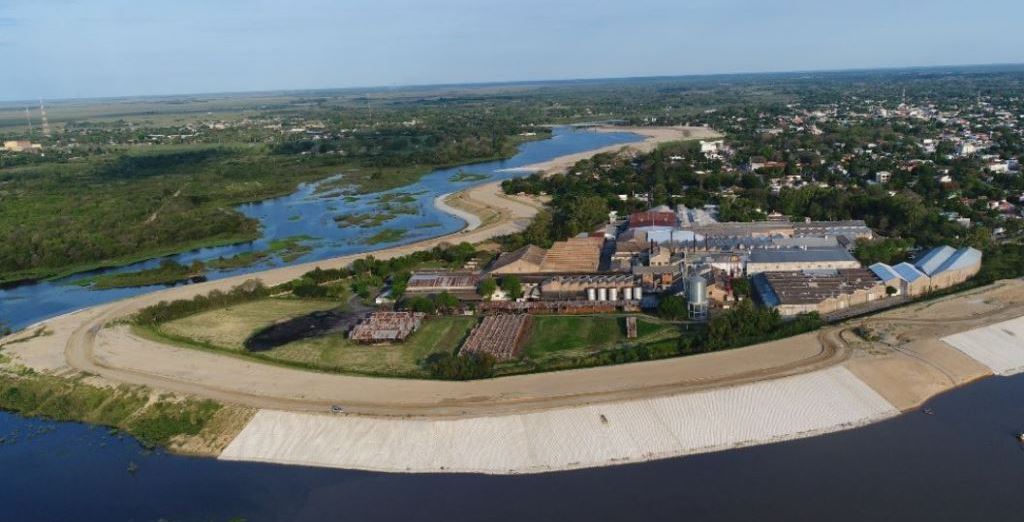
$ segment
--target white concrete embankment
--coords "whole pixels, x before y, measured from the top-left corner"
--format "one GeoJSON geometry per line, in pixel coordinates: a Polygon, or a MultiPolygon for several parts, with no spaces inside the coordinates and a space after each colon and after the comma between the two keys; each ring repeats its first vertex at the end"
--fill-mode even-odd
{"type": "Polygon", "coordinates": [[[770,381],[658,398],[556,409],[533,413],[460,419],[402,419],[323,415],[261,410],[221,455],[222,459],[397,472],[473,472],[495,474],[530,473],[602,466],[692,454],[803,437],[855,427],[898,414],[898,410],[842,366],[770,381]]]}
{"type": "Polygon", "coordinates": [[[1024,317],[1022,317],[944,337],[943,341],[989,368],[994,373],[1005,376],[1024,372],[1024,317]]]}

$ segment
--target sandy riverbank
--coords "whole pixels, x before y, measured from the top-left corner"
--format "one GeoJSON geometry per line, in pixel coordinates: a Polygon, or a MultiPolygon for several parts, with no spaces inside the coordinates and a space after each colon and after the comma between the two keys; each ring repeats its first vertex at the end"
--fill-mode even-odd
{"type": "Polygon", "coordinates": [[[677,141],[704,139],[718,139],[724,135],[706,127],[630,127],[599,126],[592,129],[599,132],[630,132],[646,137],[641,142],[622,145],[613,145],[590,151],[564,156],[550,160],[507,170],[518,172],[543,172],[549,174],[566,171],[578,162],[599,154],[613,152],[638,153],[637,154],[650,152],[662,144],[677,141]]]}

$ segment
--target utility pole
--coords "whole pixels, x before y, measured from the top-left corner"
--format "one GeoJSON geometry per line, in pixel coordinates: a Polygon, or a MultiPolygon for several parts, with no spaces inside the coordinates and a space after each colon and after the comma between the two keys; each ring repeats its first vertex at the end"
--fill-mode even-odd
{"type": "Polygon", "coordinates": [[[39,99],[41,118],[42,132],[44,136],[48,138],[51,134],[45,107],[41,98],[39,99]]]}
{"type": "Polygon", "coordinates": [[[33,128],[30,115],[30,111],[29,111],[28,107],[25,107],[25,114],[28,125],[29,132],[28,130],[28,132],[29,136],[31,136],[33,132],[33,128]]]}

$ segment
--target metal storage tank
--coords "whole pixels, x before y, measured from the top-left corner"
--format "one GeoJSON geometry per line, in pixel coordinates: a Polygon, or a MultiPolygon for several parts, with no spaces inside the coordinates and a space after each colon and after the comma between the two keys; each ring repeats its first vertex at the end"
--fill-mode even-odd
{"type": "Polygon", "coordinates": [[[698,275],[696,275],[689,278],[686,286],[687,290],[686,294],[688,302],[693,305],[706,305],[708,301],[708,296],[707,283],[705,279],[698,275]]]}
{"type": "Polygon", "coordinates": [[[642,287],[639,286],[635,287],[634,286],[633,295],[634,300],[642,300],[643,295],[643,291],[642,287]]]}
{"type": "Polygon", "coordinates": [[[626,287],[624,290],[624,294],[623,299],[627,301],[629,301],[633,300],[633,289],[630,287],[626,287]]]}
{"type": "Polygon", "coordinates": [[[590,301],[595,301],[596,299],[596,292],[595,288],[589,288],[586,290],[587,296],[587,300],[590,301]]]}
{"type": "Polygon", "coordinates": [[[607,289],[605,288],[599,288],[598,291],[598,300],[601,301],[606,301],[608,300],[607,289]]]}

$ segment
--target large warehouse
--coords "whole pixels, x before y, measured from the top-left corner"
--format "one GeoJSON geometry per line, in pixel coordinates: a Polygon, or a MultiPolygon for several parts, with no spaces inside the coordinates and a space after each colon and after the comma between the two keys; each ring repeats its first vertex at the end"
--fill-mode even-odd
{"type": "Polygon", "coordinates": [[[956,250],[948,246],[942,246],[931,250],[919,259],[914,265],[931,279],[931,290],[936,290],[956,285],[966,281],[978,273],[981,267],[983,254],[978,250],[970,247],[956,250]]]}
{"type": "Polygon", "coordinates": [[[793,271],[787,272],[762,272],[752,278],[753,285],[762,304],[777,309],[782,316],[790,316],[804,313],[817,312],[822,315],[887,298],[886,286],[871,270],[857,268],[853,269],[793,271]]]}
{"type": "Polygon", "coordinates": [[[949,246],[940,246],[929,251],[913,264],[905,262],[892,266],[882,263],[871,265],[870,269],[887,285],[897,289],[899,294],[914,297],[932,291],[944,289],[964,282],[977,274],[981,267],[983,254],[976,249],[968,247],[957,250],[949,246]]]}
{"type": "Polygon", "coordinates": [[[751,276],[763,272],[771,271],[776,272],[833,269],[853,269],[860,268],[860,264],[846,249],[839,247],[832,248],[795,248],[774,250],[770,249],[755,250],[750,253],[746,268],[747,274],[751,276]]]}
{"type": "Polygon", "coordinates": [[[587,273],[597,272],[600,266],[601,250],[604,243],[604,237],[575,237],[568,240],[555,242],[549,250],[531,245],[524,246],[516,251],[502,254],[493,263],[489,272],[498,275],[506,274],[587,273]]]}

